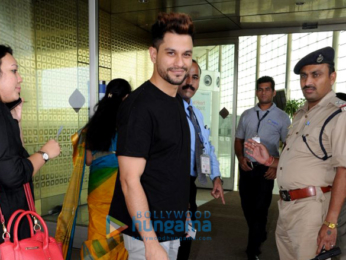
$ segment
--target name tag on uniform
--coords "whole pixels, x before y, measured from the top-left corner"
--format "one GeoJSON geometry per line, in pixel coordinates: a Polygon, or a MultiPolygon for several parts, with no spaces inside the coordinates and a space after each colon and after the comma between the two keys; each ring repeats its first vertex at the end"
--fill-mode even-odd
{"type": "Polygon", "coordinates": [[[211,169],[210,156],[206,154],[202,154],[201,157],[201,173],[203,174],[210,175],[211,173],[211,169]]]}

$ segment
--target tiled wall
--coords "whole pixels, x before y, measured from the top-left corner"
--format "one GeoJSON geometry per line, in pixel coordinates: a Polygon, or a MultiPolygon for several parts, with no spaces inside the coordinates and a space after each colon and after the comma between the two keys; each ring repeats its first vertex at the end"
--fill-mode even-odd
{"type": "MultiPolygon", "coordinates": [[[[35,198],[38,211],[45,215],[53,207],[62,203],[72,171],[72,149],[70,136],[87,123],[89,112],[89,56],[88,21],[88,5],[86,0],[73,0],[69,1],[61,0],[50,1],[42,0],[2,0],[0,7],[0,43],[10,45],[14,51],[14,56],[20,64],[19,72],[23,76],[22,91],[21,95],[25,100],[23,112],[23,131],[25,146],[29,153],[34,153],[48,140],[55,137],[60,126],[64,127],[59,139],[62,149],[61,155],[48,163],[34,176],[35,198]],[[85,98],[86,102],[77,114],[71,107],[68,101],[70,96],[77,88],[85,98]]],[[[104,11],[99,11],[99,74],[100,80],[110,81],[112,78],[119,77],[129,80],[134,89],[150,77],[153,68],[147,52],[150,40],[150,35],[130,24],[104,11]]],[[[85,175],[82,203],[86,203],[88,175],[85,175]]]]}

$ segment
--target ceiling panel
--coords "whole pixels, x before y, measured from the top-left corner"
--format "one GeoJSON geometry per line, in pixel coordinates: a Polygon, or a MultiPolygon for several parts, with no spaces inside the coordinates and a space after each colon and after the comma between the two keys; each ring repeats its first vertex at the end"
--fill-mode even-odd
{"type": "Polygon", "coordinates": [[[168,8],[168,12],[181,12],[189,14],[193,20],[194,20],[217,19],[222,18],[225,16],[218,10],[211,5],[209,4],[205,4],[201,5],[197,5],[181,7],[176,7],[168,8]]]}
{"type": "Polygon", "coordinates": [[[113,1],[111,5],[111,13],[114,14],[127,12],[140,11],[154,9],[158,9],[165,10],[166,8],[179,7],[194,5],[208,4],[209,3],[205,0],[188,0],[190,1],[182,0],[171,1],[153,0],[149,0],[148,3],[141,3],[137,0],[129,0],[127,1],[122,0],[118,1],[113,1]]]}
{"type": "MultiPolygon", "coordinates": [[[[136,25],[142,28],[149,28],[156,20],[157,16],[160,11],[169,12],[184,12],[189,14],[195,23],[199,20],[207,20],[211,21],[214,20],[218,20],[214,23],[220,23],[221,17],[225,23],[232,22],[227,18],[215,8],[209,4],[202,4],[204,5],[199,5],[180,7],[175,7],[165,8],[164,10],[160,9],[154,9],[142,11],[131,12],[119,13],[114,15],[116,15],[131,23],[136,25]]],[[[223,27],[230,27],[226,23],[223,27]]]]}
{"type": "Polygon", "coordinates": [[[217,3],[221,3],[228,2],[233,4],[234,6],[235,4],[240,2],[240,0],[208,0],[208,3],[214,4],[217,3]]]}
{"type": "Polygon", "coordinates": [[[132,0],[128,1],[113,1],[112,5],[111,10],[113,14],[120,13],[138,11],[142,11],[156,9],[163,9],[165,5],[164,6],[164,1],[158,0],[151,0],[147,3],[143,4],[144,3],[140,3],[136,0],[132,0]]]}
{"type": "Polygon", "coordinates": [[[234,2],[224,2],[220,3],[214,3],[212,4],[214,7],[215,8],[221,12],[225,15],[235,16],[235,15],[239,16],[239,10],[237,10],[236,3],[234,2]]]}
{"type": "Polygon", "coordinates": [[[320,24],[329,24],[333,21],[336,23],[341,23],[346,21],[346,8],[343,9],[329,10],[314,12],[300,12],[280,14],[257,15],[240,17],[240,21],[243,28],[250,28],[254,26],[258,28],[258,26],[273,26],[274,24],[281,23],[281,25],[290,26],[300,26],[304,23],[317,22],[320,24]]]}
{"type": "Polygon", "coordinates": [[[192,18],[195,24],[198,33],[210,33],[226,31],[249,29],[266,28],[297,27],[301,28],[302,24],[308,22],[318,22],[319,25],[325,25],[345,23],[346,28],[346,0],[148,0],[148,3],[143,4],[136,0],[99,0],[99,5],[101,9],[120,17],[125,20],[143,29],[149,31],[151,26],[155,21],[159,12],[180,12],[189,14],[192,18]],[[304,2],[304,5],[296,5],[296,2],[304,2]]]}
{"type": "Polygon", "coordinates": [[[148,31],[150,30],[152,24],[156,21],[158,13],[158,10],[154,9],[154,10],[141,11],[137,12],[132,12],[117,14],[115,15],[139,27],[148,31]]]}
{"type": "Polygon", "coordinates": [[[342,8],[346,7],[346,0],[255,0],[257,1],[251,0],[240,0],[240,16],[254,15],[259,14],[286,13],[300,12],[309,11],[316,11],[329,9],[342,8]],[[296,5],[296,2],[304,2],[304,5],[296,5]]]}
{"type": "Polygon", "coordinates": [[[233,30],[239,29],[239,27],[228,18],[224,18],[207,20],[200,20],[194,21],[195,28],[197,34],[200,33],[217,32],[233,30]]]}

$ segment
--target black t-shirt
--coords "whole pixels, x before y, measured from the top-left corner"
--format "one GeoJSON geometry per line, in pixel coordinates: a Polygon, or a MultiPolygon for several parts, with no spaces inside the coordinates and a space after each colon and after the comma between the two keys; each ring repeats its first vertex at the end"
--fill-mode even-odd
{"type": "MultiPolygon", "coordinates": [[[[184,227],[189,196],[190,144],[190,134],[185,112],[182,105],[182,100],[169,96],[147,81],[130,95],[122,104],[118,116],[118,132],[117,155],[124,156],[146,158],[145,170],[141,178],[141,182],[148,201],[151,219],[159,241],[173,240],[183,236],[185,232],[184,227]]],[[[110,215],[129,226],[123,233],[140,239],[140,235],[132,224],[132,220],[127,210],[119,178],[121,171],[120,167],[110,211],[110,215]]]]}

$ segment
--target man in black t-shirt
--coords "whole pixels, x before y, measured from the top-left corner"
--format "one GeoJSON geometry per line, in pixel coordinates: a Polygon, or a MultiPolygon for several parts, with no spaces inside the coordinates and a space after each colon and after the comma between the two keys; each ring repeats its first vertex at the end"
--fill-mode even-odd
{"type": "Polygon", "coordinates": [[[128,228],[123,231],[125,246],[129,253],[129,259],[153,259],[163,260],[176,258],[181,239],[184,235],[185,229],[186,212],[188,208],[190,160],[190,139],[189,128],[181,99],[176,97],[178,87],[184,80],[192,64],[193,34],[193,25],[190,17],[184,14],[160,14],[156,23],[152,26],[153,46],[149,48],[150,56],[154,66],[154,71],[152,77],[135,91],[123,102],[118,115],[118,143],[117,152],[119,163],[119,179],[116,184],[110,215],[126,224],[128,228]]]}

